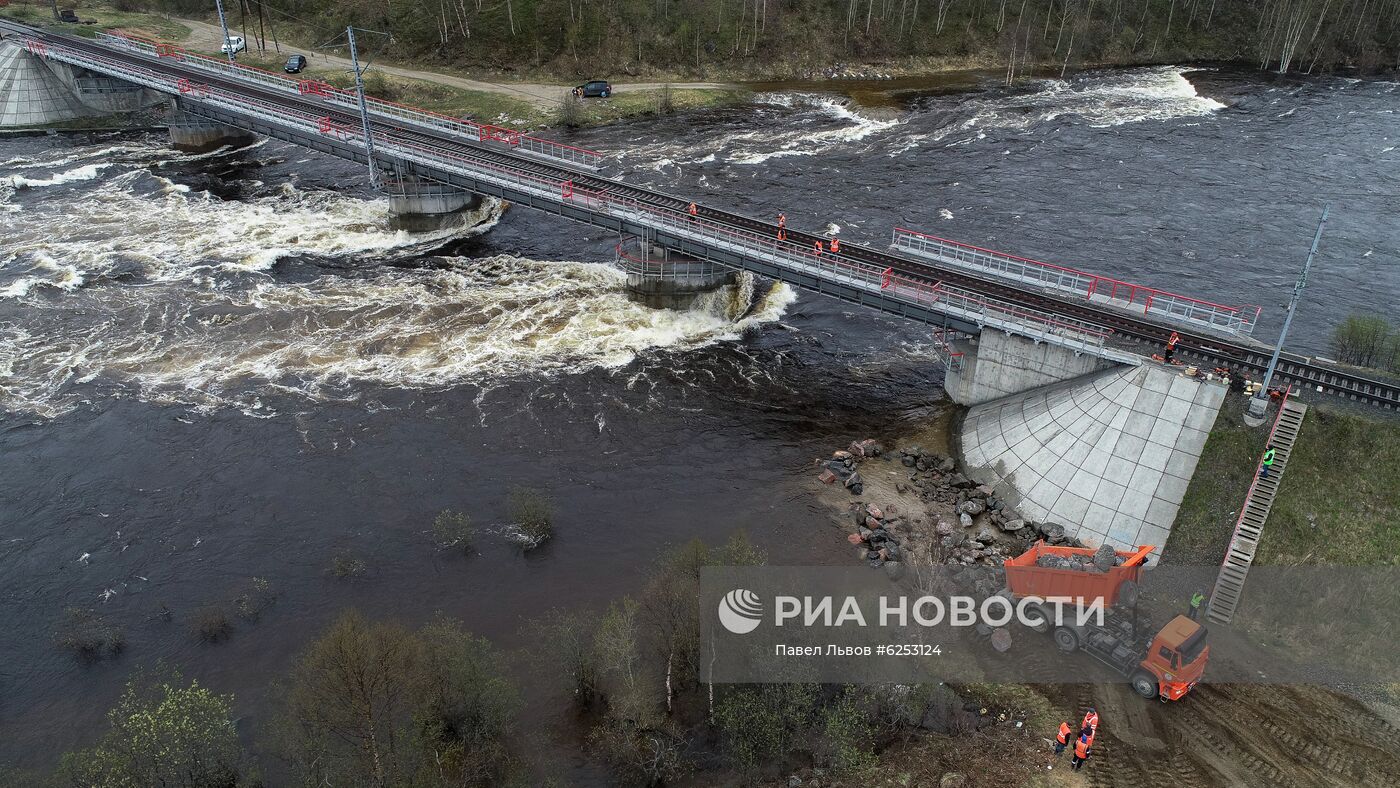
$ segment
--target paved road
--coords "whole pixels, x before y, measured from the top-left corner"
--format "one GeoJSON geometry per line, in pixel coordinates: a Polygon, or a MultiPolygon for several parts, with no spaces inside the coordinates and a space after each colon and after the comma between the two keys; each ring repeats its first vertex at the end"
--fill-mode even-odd
{"type": "MultiPolygon", "coordinates": [[[[387,74],[409,78],[435,82],[460,88],[509,95],[543,108],[555,107],[568,95],[569,85],[505,82],[499,83],[474,80],[442,73],[375,63],[374,68],[387,74]]],[[[191,34],[187,44],[193,48],[218,53],[222,37],[220,29],[212,24],[195,20],[176,18],[178,22],[190,28],[191,34]]],[[[313,66],[351,68],[350,59],[320,52],[283,45],[284,51],[306,53],[313,66]]],[[[661,89],[665,83],[645,82],[641,83],[614,84],[614,92],[618,94],[661,89]]],[[[673,89],[726,89],[735,87],[732,83],[710,82],[669,83],[673,89]]]]}

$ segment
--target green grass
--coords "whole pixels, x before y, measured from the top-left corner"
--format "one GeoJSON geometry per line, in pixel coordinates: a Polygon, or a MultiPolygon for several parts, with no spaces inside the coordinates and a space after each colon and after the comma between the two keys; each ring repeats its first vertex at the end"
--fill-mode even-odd
{"type": "Polygon", "coordinates": [[[1211,432],[1183,501],[1163,554],[1167,563],[1181,565],[1213,565],[1222,560],[1267,437],[1266,429],[1245,427],[1242,417],[1246,402],[1242,395],[1229,394],[1211,432]]]}
{"type": "MultiPolygon", "coordinates": [[[[1400,564],[1400,425],[1314,405],[1310,407],[1264,530],[1256,565],[1303,565],[1328,564],[1371,566],[1400,564]]],[[[1223,406],[1184,499],[1164,554],[1169,564],[1217,564],[1223,556],[1267,438],[1267,427],[1254,429],[1242,425],[1243,397],[1231,395],[1223,406]]]]}
{"type": "Polygon", "coordinates": [[[34,26],[44,26],[57,31],[92,38],[98,30],[120,29],[160,38],[169,41],[184,41],[191,33],[184,25],[157,14],[120,11],[107,4],[90,2],[79,4],[61,1],[60,8],[71,8],[75,10],[79,18],[96,20],[94,25],[58,23],[54,20],[51,7],[46,3],[12,4],[0,10],[0,16],[34,26]]]}
{"type": "Polygon", "coordinates": [[[1275,565],[1334,564],[1366,566],[1400,565],[1400,424],[1372,420],[1354,414],[1312,407],[1308,412],[1265,529],[1257,563],[1275,565]]]}

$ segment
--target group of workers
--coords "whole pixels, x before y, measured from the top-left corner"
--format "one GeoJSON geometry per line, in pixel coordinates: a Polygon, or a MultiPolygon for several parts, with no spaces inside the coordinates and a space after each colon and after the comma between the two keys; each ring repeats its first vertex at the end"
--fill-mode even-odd
{"type": "MultiPolygon", "coordinates": [[[[1099,717],[1094,707],[1090,707],[1081,722],[1079,732],[1073,739],[1071,762],[1072,770],[1078,771],[1089,758],[1099,723],[1099,717]]],[[[1062,722],[1059,728],[1054,746],[1054,754],[1056,761],[1070,745],[1073,730],[1066,722],[1062,722]]],[[[1053,763],[1047,765],[1047,769],[1053,769],[1053,763]]]]}
{"type": "MultiPolygon", "coordinates": [[[[833,234],[826,246],[819,239],[813,241],[814,253],[817,257],[829,249],[830,253],[836,254],[840,252],[840,240],[833,234]]],[[[777,217],[777,239],[781,242],[787,241],[786,218],[785,214],[779,213],[777,217]]],[[[687,211],[690,217],[698,219],[698,204],[692,201],[688,204],[687,211]]]]}

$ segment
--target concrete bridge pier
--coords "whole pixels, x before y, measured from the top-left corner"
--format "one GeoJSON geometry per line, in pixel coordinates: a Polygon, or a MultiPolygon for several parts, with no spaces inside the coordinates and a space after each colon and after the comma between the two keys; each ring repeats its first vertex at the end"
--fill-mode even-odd
{"type": "Polygon", "coordinates": [[[652,308],[688,309],[700,295],[735,283],[735,273],[719,265],[682,254],[643,240],[635,253],[618,248],[619,259],[627,273],[627,292],[631,300],[652,308]]]}
{"type": "Polygon", "coordinates": [[[474,209],[481,206],[481,196],[446,184],[409,175],[404,175],[384,181],[384,191],[389,197],[391,213],[395,215],[395,224],[402,229],[417,230],[435,229],[443,225],[444,218],[465,210],[474,209]]]}
{"type": "Polygon", "coordinates": [[[251,132],[217,123],[202,117],[184,112],[176,101],[172,103],[167,115],[168,130],[173,146],[179,150],[198,153],[211,151],[224,146],[240,146],[250,144],[256,139],[256,135],[251,132]]]}

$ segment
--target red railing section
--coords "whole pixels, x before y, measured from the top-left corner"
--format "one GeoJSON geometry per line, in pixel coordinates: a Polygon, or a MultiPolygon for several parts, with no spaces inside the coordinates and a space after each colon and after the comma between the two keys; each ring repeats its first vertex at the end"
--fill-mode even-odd
{"type": "Polygon", "coordinates": [[[931,254],[981,270],[1074,292],[1088,300],[1097,296],[1129,306],[1140,306],[1145,313],[1154,313],[1238,332],[1250,333],[1261,311],[1259,306],[1229,306],[1042,261],[984,248],[901,227],[895,227],[893,245],[898,248],[931,254]]]}

